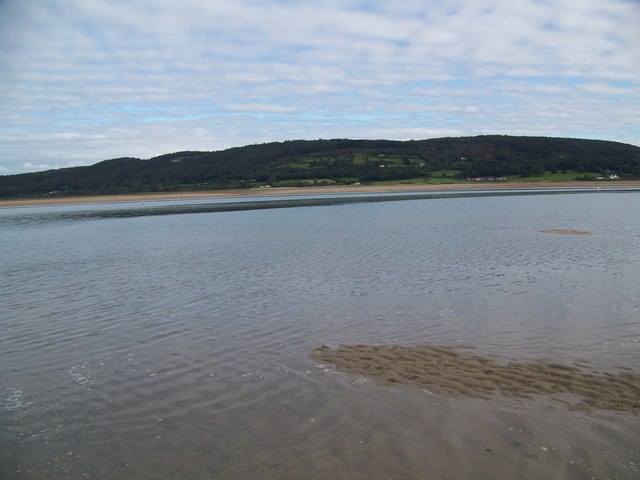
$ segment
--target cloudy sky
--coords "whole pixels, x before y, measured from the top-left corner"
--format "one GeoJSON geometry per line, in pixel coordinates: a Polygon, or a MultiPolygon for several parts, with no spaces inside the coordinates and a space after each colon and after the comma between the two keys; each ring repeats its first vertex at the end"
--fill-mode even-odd
{"type": "Polygon", "coordinates": [[[350,138],[414,139],[484,134],[541,135],[607,139],[640,145],[640,0],[173,0],[0,0],[0,175],[91,163],[124,155],[145,158],[182,150],[210,150],[285,139],[350,138]]]}

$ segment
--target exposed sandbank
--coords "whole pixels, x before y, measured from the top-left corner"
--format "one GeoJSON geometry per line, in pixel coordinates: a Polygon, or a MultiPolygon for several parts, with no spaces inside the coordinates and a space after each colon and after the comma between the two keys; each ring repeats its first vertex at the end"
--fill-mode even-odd
{"type": "Polygon", "coordinates": [[[588,231],[575,230],[569,229],[547,229],[542,231],[544,233],[552,234],[569,235],[591,235],[592,233],[588,231]]]}
{"type": "Polygon", "coordinates": [[[51,205],[128,202],[139,202],[159,200],[190,199],[217,198],[259,196],[276,196],[318,194],[367,193],[441,191],[507,189],[537,189],[576,188],[587,189],[629,187],[640,187],[640,181],[623,181],[614,183],[590,182],[520,182],[486,183],[432,184],[359,185],[335,186],[291,187],[238,189],[207,191],[175,192],[112,195],[102,195],[16,199],[0,200],[0,207],[51,205]]]}
{"type": "Polygon", "coordinates": [[[557,398],[563,393],[579,399],[571,408],[588,410],[597,409],[624,411],[640,415],[640,374],[631,370],[618,373],[602,373],[590,371],[576,365],[567,365],[544,360],[532,362],[511,362],[505,365],[490,357],[473,354],[468,351],[445,346],[422,345],[416,346],[384,346],[346,345],[335,348],[323,346],[313,352],[312,357],[321,362],[334,365],[337,370],[348,373],[373,377],[387,384],[400,384],[423,389],[439,394],[480,398],[489,398],[500,391],[501,395],[524,398],[534,395],[552,395],[557,398]]]}

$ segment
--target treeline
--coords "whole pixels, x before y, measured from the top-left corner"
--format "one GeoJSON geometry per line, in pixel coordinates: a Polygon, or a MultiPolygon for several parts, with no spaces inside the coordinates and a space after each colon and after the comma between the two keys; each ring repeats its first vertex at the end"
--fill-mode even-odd
{"type": "Polygon", "coordinates": [[[252,145],[213,152],[178,152],[149,159],[123,158],[107,160],[94,165],[15,175],[0,176],[0,197],[26,197],[57,194],[66,195],[172,191],[200,189],[241,188],[285,181],[322,179],[345,183],[358,181],[362,183],[383,180],[399,180],[418,177],[428,178],[432,172],[440,170],[456,170],[461,178],[494,176],[499,177],[540,175],[546,172],[566,171],[614,173],[623,178],[640,178],[640,147],[609,141],[539,137],[478,136],[410,141],[334,139],[309,141],[299,140],[252,145]]]}

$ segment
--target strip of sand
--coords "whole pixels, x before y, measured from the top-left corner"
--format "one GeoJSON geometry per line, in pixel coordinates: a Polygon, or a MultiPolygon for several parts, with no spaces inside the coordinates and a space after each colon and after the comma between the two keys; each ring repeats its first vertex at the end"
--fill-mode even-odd
{"type": "Polygon", "coordinates": [[[596,182],[511,182],[489,183],[427,184],[360,185],[334,186],[290,187],[239,189],[204,191],[150,193],[136,194],[47,197],[0,200],[0,207],[79,204],[155,201],[258,196],[280,196],[297,195],[377,193],[447,191],[470,190],[501,190],[574,188],[587,189],[640,187],[640,181],[624,181],[604,184],[596,182]]]}
{"type": "Polygon", "coordinates": [[[552,234],[567,235],[591,235],[592,233],[588,231],[575,230],[569,229],[547,229],[542,231],[544,233],[552,234]]]}
{"type": "Polygon", "coordinates": [[[615,374],[592,372],[576,365],[567,365],[543,360],[532,362],[511,362],[505,365],[490,357],[473,354],[467,351],[446,346],[421,345],[415,346],[389,346],[346,345],[336,348],[322,346],[313,352],[312,357],[320,362],[334,365],[337,370],[350,374],[369,376],[388,384],[399,384],[424,389],[439,394],[477,398],[489,398],[499,392],[505,396],[525,398],[534,395],[552,395],[569,394],[582,400],[570,407],[583,410],[600,409],[629,412],[640,415],[640,374],[630,370],[615,374]]]}

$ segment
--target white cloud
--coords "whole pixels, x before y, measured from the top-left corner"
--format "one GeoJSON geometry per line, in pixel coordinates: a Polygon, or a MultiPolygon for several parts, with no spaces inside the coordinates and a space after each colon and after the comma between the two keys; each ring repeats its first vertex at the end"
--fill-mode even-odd
{"type": "Polygon", "coordinates": [[[166,0],[33,0],[0,2],[0,48],[0,164],[6,173],[31,168],[24,165],[63,165],[128,155],[146,158],[159,153],[188,149],[208,150],[271,140],[342,137],[403,139],[484,133],[535,134],[604,138],[640,144],[640,87],[637,73],[640,69],[640,4],[632,1],[563,0],[415,1],[392,2],[372,1],[184,0],[180,3],[166,0]]]}
{"type": "Polygon", "coordinates": [[[38,171],[54,169],[65,168],[80,166],[85,166],[89,164],[83,162],[77,161],[73,161],[68,163],[62,164],[38,163],[24,162],[22,165],[22,170],[31,172],[38,171]]]}

